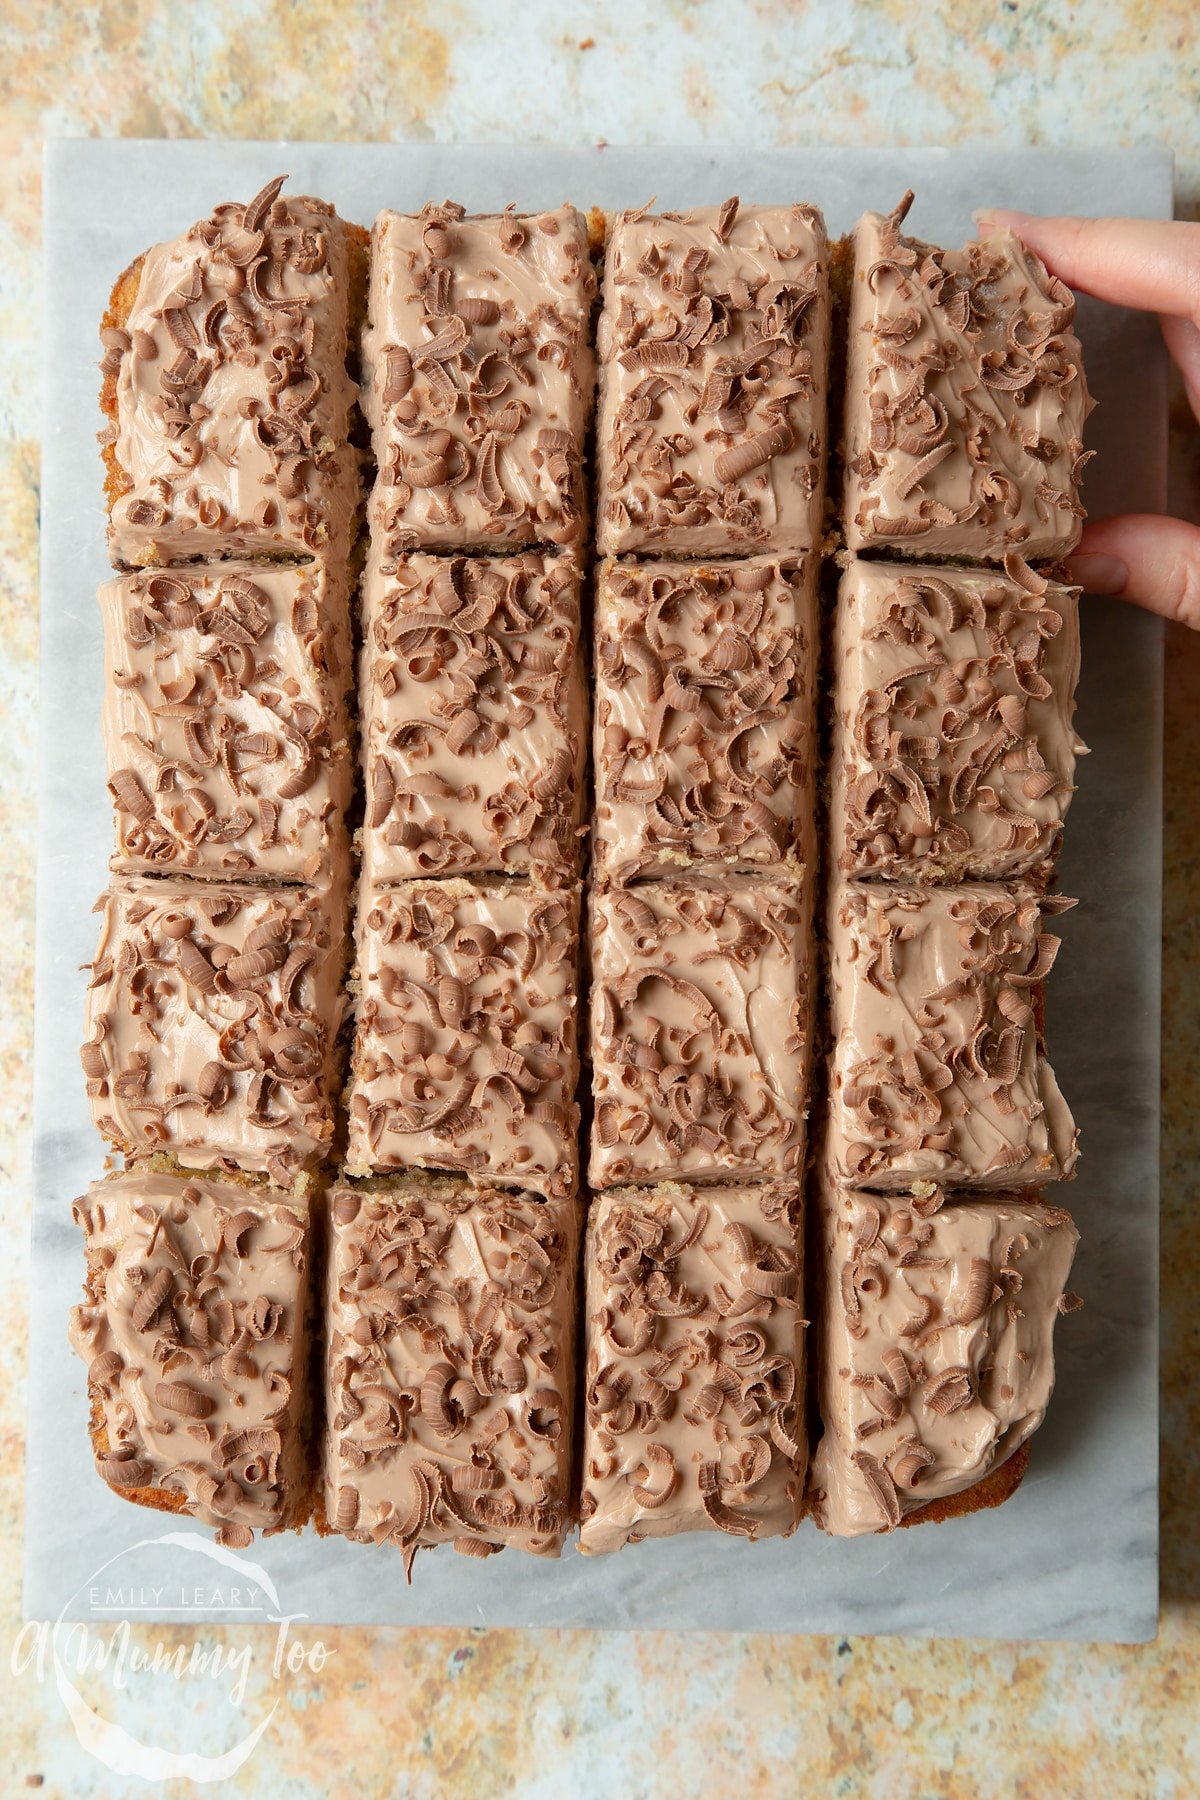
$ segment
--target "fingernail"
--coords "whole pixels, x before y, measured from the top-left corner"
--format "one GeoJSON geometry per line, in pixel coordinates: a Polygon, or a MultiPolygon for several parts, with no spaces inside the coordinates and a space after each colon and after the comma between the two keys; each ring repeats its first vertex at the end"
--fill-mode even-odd
{"type": "Polygon", "coordinates": [[[1016,229],[1019,223],[1025,221],[1029,215],[1001,208],[989,209],[976,210],[972,215],[973,221],[980,232],[985,233],[1005,226],[1016,229]]]}
{"type": "Polygon", "coordinates": [[[1068,565],[1071,581],[1083,587],[1086,592],[1099,595],[1120,596],[1124,591],[1129,579],[1129,570],[1124,561],[1112,555],[1100,553],[1082,553],[1071,558],[1068,565]]]}

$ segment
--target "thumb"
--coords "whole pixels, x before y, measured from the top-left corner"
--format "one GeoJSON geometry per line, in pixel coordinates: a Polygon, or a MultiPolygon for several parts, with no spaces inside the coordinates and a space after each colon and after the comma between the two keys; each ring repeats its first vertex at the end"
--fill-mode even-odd
{"type": "Polygon", "coordinates": [[[1200,630],[1200,527],[1172,517],[1132,514],[1089,524],[1068,564],[1071,580],[1090,592],[1121,597],[1192,628],[1200,630]]]}

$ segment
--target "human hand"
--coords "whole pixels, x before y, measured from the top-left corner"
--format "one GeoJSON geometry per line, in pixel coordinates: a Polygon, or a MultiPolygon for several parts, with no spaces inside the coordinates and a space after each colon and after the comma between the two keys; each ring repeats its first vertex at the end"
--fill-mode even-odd
{"type": "MultiPolygon", "coordinates": [[[[1042,217],[991,209],[976,215],[981,237],[997,227],[1008,227],[1070,287],[1113,304],[1157,312],[1168,349],[1183,376],[1191,406],[1200,420],[1200,224],[1117,218],[1042,217]]],[[[1200,528],[1175,518],[1134,514],[1089,523],[1070,562],[1071,578],[1090,591],[1121,596],[1168,617],[1200,629],[1200,528]]]]}

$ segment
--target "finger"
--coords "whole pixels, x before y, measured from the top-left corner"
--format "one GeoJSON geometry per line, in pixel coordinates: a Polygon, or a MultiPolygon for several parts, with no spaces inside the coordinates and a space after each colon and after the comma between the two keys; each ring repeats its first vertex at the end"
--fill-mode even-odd
{"type": "Polygon", "coordinates": [[[1200,327],[1190,320],[1164,315],[1160,321],[1165,342],[1171,355],[1181,372],[1193,411],[1200,420],[1200,327]]]}
{"type": "Polygon", "coordinates": [[[989,210],[976,215],[981,237],[997,228],[1008,227],[1047,264],[1048,268],[1073,288],[1118,305],[1180,316],[1200,324],[1200,223],[1119,218],[1103,219],[1034,216],[1011,211],[989,210]]]}
{"type": "Polygon", "coordinates": [[[1087,525],[1077,551],[1069,560],[1070,578],[1090,592],[1121,597],[1195,629],[1200,627],[1200,528],[1167,516],[1127,515],[1087,525]]]}

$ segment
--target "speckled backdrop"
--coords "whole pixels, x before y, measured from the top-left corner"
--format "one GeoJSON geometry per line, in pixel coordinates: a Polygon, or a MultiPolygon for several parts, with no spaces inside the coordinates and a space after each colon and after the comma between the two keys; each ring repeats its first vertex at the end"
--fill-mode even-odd
{"type": "MultiPolygon", "coordinates": [[[[907,6],[896,0],[577,5],[568,0],[458,0],[361,5],[213,0],[178,7],[120,0],[86,8],[0,0],[0,618],[5,647],[0,663],[0,1195],[6,1244],[0,1310],[0,1640],[6,1665],[19,1625],[32,959],[37,603],[39,238],[41,139],[57,134],[717,143],[1167,143],[1177,152],[1179,211],[1200,214],[1200,46],[1194,0],[930,0],[907,6]]],[[[1199,1193],[1200,639],[1176,631],[1169,640],[1167,684],[1163,1309],[1163,1597],[1158,1643],[1127,1649],[873,1640],[385,1631],[324,1632],[333,1655],[322,1672],[295,1677],[233,1790],[414,1795],[740,1793],[1115,1799],[1200,1793],[1200,1468],[1199,1193]]],[[[0,1687],[5,1790],[105,1796],[124,1790],[78,1746],[54,1686],[28,1672],[0,1687]]],[[[1193,510],[1200,484],[1197,434],[1180,399],[1175,404],[1173,506],[1193,510]]],[[[270,1655],[257,1656],[244,1708],[251,1723],[265,1711],[270,1655]]]]}

